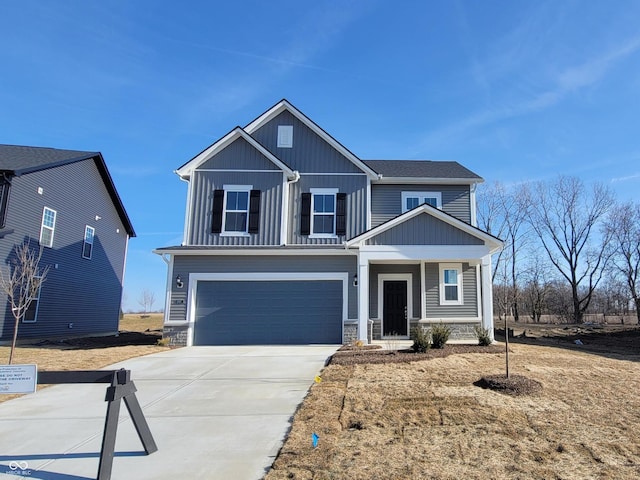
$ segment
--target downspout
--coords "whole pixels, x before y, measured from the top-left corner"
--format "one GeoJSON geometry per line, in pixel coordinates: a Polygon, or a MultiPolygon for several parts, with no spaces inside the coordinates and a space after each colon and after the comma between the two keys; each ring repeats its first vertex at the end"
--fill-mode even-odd
{"type": "Polygon", "coordinates": [[[294,184],[300,180],[300,173],[296,169],[293,173],[293,178],[287,178],[285,184],[285,190],[283,193],[283,200],[281,226],[281,239],[280,243],[283,247],[287,244],[288,234],[288,221],[290,193],[290,185],[294,184]]]}

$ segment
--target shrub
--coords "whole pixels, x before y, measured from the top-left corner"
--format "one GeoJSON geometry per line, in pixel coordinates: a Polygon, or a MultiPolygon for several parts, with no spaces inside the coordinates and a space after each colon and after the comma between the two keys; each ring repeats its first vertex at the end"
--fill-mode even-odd
{"type": "Polygon", "coordinates": [[[476,335],[478,339],[478,342],[480,346],[488,346],[492,343],[488,329],[480,326],[475,326],[474,329],[476,335]]]}
{"type": "Polygon", "coordinates": [[[420,326],[412,328],[410,337],[413,342],[412,348],[414,352],[419,353],[425,353],[430,347],[430,341],[428,333],[421,327],[420,326]]]}
{"type": "Polygon", "coordinates": [[[157,345],[160,346],[170,346],[170,340],[172,340],[168,337],[165,337],[157,340],[157,345]]]}
{"type": "Polygon", "coordinates": [[[431,338],[433,347],[439,349],[443,348],[448,340],[451,333],[451,329],[442,323],[438,325],[433,325],[430,330],[431,330],[431,338]]]}

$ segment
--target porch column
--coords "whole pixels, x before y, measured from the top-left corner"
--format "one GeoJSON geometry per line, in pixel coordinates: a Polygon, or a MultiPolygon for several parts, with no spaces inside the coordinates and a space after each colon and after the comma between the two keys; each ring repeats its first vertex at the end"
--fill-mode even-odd
{"type": "Polygon", "coordinates": [[[492,280],[492,276],[491,255],[482,256],[481,270],[482,292],[482,324],[484,328],[488,329],[491,341],[494,341],[493,309],[492,280]]]}
{"type": "Polygon", "coordinates": [[[358,300],[359,304],[358,313],[358,339],[367,344],[368,342],[368,336],[369,304],[369,261],[361,255],[358,256],[358,300]]]}

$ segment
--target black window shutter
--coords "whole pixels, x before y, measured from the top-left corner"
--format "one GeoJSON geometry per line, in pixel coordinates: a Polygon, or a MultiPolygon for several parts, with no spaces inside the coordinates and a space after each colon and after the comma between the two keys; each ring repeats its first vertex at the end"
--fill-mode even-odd
{"type": "Polygon", "coordinates": [[[249,213],[248,228],[248,233],[253,234],[257,234],[259,231],[260,208],[261,192],[260,190],[251,190],[250,195],[249,213]]]}
{"type": "Polygon", "coordinates": [[[301,210],[301,220],[300,235],[310,235],[311,209],[311,193],[302,193],[301,210]]]}
{"type": "Polygon", "coordinates": [[[212,225],[211,229],[212,233],[221,233],[222,229],[223,212],[224,196],[224,190],[215,190],[213,198],[212,221],[212,225]]]}
{"type": "Polygon", "coordinates": [[[336,193],[336,235],[346,235],[346,193],[336,193]]]}

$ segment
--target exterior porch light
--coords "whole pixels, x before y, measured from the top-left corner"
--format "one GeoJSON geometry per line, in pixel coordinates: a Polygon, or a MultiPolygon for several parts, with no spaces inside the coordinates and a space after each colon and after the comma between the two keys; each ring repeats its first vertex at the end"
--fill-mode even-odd
{"type": "Polygon", "coordinates": [[[178,274],[176,277],[176,287],[180,289],[184,286],[180,275],[178,274]]]}
{"type": "Polygon", "coordinates": [[[353,279],[353,286],[356,287],[358,286],[358,278],[357,274],[358,273],[354,274],[353,279]]]}

